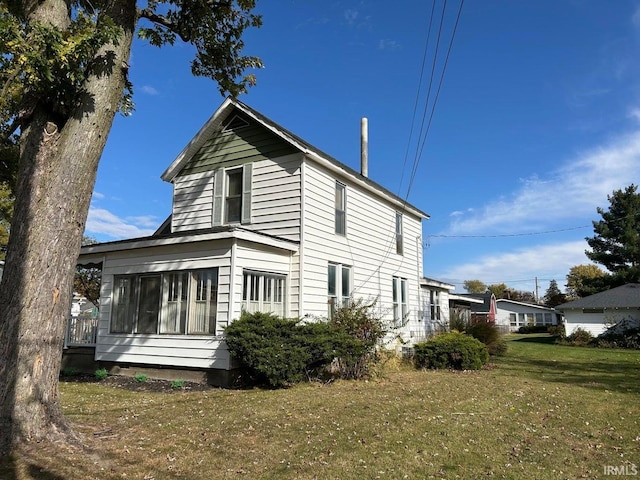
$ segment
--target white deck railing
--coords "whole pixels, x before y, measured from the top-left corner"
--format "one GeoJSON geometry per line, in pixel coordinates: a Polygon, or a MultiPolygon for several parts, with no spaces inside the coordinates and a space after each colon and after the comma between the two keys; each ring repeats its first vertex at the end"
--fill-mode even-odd
{"type": "Polygon", "coordinates": [[[65,347],[74,346],[95,346],[98,322],[99,319],[90,314],[80,314],[69,317],[67,324],[65,339],[65,347]]]}

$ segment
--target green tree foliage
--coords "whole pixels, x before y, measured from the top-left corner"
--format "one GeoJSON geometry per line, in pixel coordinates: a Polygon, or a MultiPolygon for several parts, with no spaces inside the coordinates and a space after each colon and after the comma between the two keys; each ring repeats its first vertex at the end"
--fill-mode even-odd
{"type": "Polygon", "coordinates": [[[605,267],[612,274],[606,277],[606,289],[631,282],[640,282],[640,193],[638,193],[636,185],[632,184],[623,190],[617,190],[607,197],[610,203],[607,211],[599,207],[597,211],[603,219],[597,221],[593,221],[594,237],[587,237],[586,240],[591,250],[584,251],[589,259],[605,267]]]}
{"type": "Polygon", "coordinates": [[[544,298],[544,304],[547,306],[552,308],[556,306],[566,302],[566,297],[560,290],[557,284],[556,280],[551,280],[548,288],[545,293],[544,298]]]}
{"type": "MultiPolygon", "coordinates": [[[[88,300],[99,309],[102,269],[96,266],[94,267],[77,266],[73,286],[74,292],[84,297],[88,300]]],[[[95,238],[84,235],[82,245],[90,245],[98,243],[95,238]]]]}
{"type": "Polygon", "coordinates": [[[475,279],[476,280],[465,280],[463,284],[463,288],[469,293],[476,294],[484,293],[488,290],[486,284],[479,280],[475,279]]]}
{"type": "Polygon", "coordinates": [[[496,299],[503,298],[507,298],[506,296],[509,289],[506,284],[502,283],[498,284],[494,284],[490,285],[487,287],[488,291],[489,291],[495,295],[496,299]]]}
{"type": "Polygon", "coordinates": [[[99,162],[116,112],[131,113],[133,106],[129,59],[135,33],[155,46],[171,44],[179,39],[195,46],[195,57],[191,64],[192,74],[213,78],[222,94],[239,95],[255,82],[255,76],[246,69],[263,66],[259,58],[243,55],[243,34],[247,28],[261,26],[261,17],[252,13],[256,0],[152,0],[138,4],[135,0],[115,0],[94,2],[49,0],[0,0],[0,146],[18,145],[20,154],[12,222],[0,295],[0,455],[27,439],[56,438],[63,443],[73,437],[59,402],[57,383],[64,329],[75,271],[75,263],[81,242],[99,162]]]}
{"type": "Polygon", "coordinates": [[[590,295],[599,291],[592,288],[592,285],[605,277],[606,273],[601,268],[594,264],[583,264],[583,265],[572,266],[566,277],[566,288],[568,300],[580,298],[590,295]]]}

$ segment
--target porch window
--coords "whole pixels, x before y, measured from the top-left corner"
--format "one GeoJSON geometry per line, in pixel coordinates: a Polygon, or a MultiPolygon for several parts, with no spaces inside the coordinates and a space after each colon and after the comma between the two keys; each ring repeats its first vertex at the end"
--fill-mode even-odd
{"type": "Polygon", "coordinates": [[[285,276],[258,272],[245,271],[243,275],[243,297],[242,308],[248,312],[263,312],[272,313],[278,316],[285,316],[284,302],[285,282],[285,276]]]}
{"type": "Polygon", "coordinates": [[[111,333],[162,334],[215,334],[216,324],[218,281],[218,268],[206,270],[197,270],[182,272],[170,272],[154,274],[118,275],[114,277],[113,305],[111,321],[111,333]]]}
{"type": "Polygon", "coordinates": [[[513,327],[517,327],[518,325],[517,321],[517,317],[516,313],[511,313],[509,314],[510,320],[510,326],[513,327]]]}

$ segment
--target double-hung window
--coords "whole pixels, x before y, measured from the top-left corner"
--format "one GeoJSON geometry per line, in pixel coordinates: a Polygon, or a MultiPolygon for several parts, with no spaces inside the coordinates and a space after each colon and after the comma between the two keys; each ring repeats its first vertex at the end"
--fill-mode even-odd
{"type": "Polygon", "coordinates": [[[348,305],[351,297],[352,286],[351,273],[352,275],[351,266],[335,263],[328,263],[328,318],[333,318],[336,309],[348,305]]]}
{"type": "Polygon", "coordinates": [[[263,273],[259,272],[245,271],[243,275],[243,297],[242,308],[250,313],[259,312],[272,313],[278,316],[285,316],[285,306],[284,302],[285,294],[285,276],[281,275],[263,273]]]}
{"type": "Polygon", "coordinates": [[[430,321],[440,321],[441,319],[440,291],[436,290],[430,290],[429,294],[430,314],[430,321]]]}
{"type": "Polygon", "coordinates": [[[242,223],[243,224],[251,223],[251,200],[252,178],[252,164],[248,163],[239,167],[226,168],[222,168],[215,171],[213,183],[213,212],[212,225],[217,226],[242,223]]]}
{"type": "Polygon", "coordinates": [[[399,277],[392,277],[392,289],[393,315],[394,325],[397,327],[401,327],[408,314],[408,304],[407,283],[407,279],[399,277]]]}
{"type": "Polygon", "coordinates": [[[346,186],[340,182],[336,182],[335,187],[335,233],[341,235],[346,235],[346,186]]]}
{"type": "Polygon", "coordinates": [[[402,256],[403,252],[403,216],[401,212],[396,212],[396,217],[395,221],[396,223],[395,227],[396,239],[396,253],[402,256]]]}
{"type": "Polygon", "coordinates": [[[113,303],[111,321],[111,333],[161,334],[216,334],[217,299],[218,295],[218,268],[213,269],[147,274],[119,275],[114,276],[113,303]]]}

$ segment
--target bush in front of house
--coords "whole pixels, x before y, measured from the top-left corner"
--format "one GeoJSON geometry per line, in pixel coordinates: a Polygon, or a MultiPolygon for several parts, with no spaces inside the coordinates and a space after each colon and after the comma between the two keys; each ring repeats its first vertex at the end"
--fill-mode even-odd
{"type": "Polygon", "coordinates": [[[494,323],[483,320],[475,320],[467,325],[463,332],[482,342],[487,347],[488,351],[491,356],[500,356],[505,354],[508,348],[505,340],[499,329],[494,323]]]}
{"type": "Polygon", "coordinates": [[[547,327],[547,331],[551,336],[556,337],[564,338],[566,335],[565,329],[564,325],[552,325],[547,327]]]}
{"type": "Polygon", "coordinates": [[[331,320],[303,323],[298,320],[286,319],[267,313],[243,313],[239,319],[231,323],[225,330],[225,338],[230,352],[242,365],[253,382],[279,388],[308,379],[323,377],[330,374],[345,379],[360,379],[369,376],[379,359],[377,348],[387,332],[381,320],[374,312],[374,304],[358,300],[335,310],[331,320]]]}
{"type": "Polygon", "coordinates": [[[594,339],[593,335],[589,332],[581,328],[576,328],[571,335],[565,337],[558,340],[557,342],[564,345],[577,346],[589,346],[594,339]]]}
{"type": "Polygon", "coordinates": [[[640,329],[634,328],[636,329],[628,329],[621,333],[615,333],[611,331],[605,332],[592,340],[591,345],[602,348],[613,348],[636,349],[640,349],[640,329]]]}
{"type": "Polygon", "coordinates": [[[547,333],[546,332],[548,331],[548,327],[544,325],[524,325],[520,327],[519,328],[517,333],[522,334],[547,333]]]}
{"type": "Polygon", "coordinates": [[[414,361],[417,368],[445,369],[468,370],[475,370],[479,369],[489,361],[489,353],[487,347],[480,341],[468,335],[457,332],[446,333],[440,334],[424,342],[419,343],[414,346],[414,361]]]}
{"type": "Polygon", "coordinates": [[[343,307],[337,309],[328,323],[333,333],[334,339],[334,345],[333,350],[335,358],[334,367],[334,372],[339,377],[345,379],[362,379],[372,375],[373,369],[379,362],[381,358],[378,350],[379,346],[390,330],[379,315],[375,311],[375,301],[369,302],[362,299],[358,299],[343,307]]]}
{"type": "MultiPolygon", "coordinates": [[[[229,325],[225,330],[225,339],[232,356],[240,361],[255,382],[277,388],[302,381],[319,357],[323,357],[326,346],[320,341],[304,338],[303,331],[297,320],[285,319],[269,313],[251,313],[243,312],[240,318],[229,325]]],[[[306,331],[313,337],[324,337],[326,332],[317,331],[313,332],[306,331]]]]}

